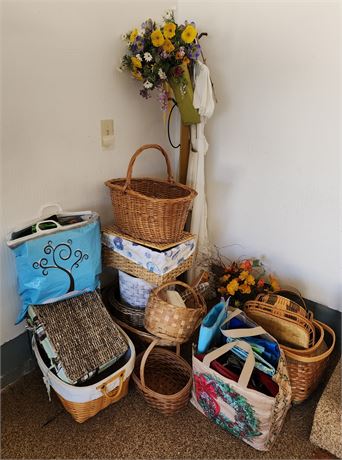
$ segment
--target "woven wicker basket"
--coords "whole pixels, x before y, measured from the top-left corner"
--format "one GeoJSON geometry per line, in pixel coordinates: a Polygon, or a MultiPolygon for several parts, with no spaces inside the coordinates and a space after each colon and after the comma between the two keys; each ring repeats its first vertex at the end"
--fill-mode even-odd
{"type": "Polygon", "coordinates": [[[287,363],[287,368],[289,373],[292,390],[292,399],[293,403],[301,403],[307,399],[317,387],[327,366],[329,358],[334,348],[336,340],[335,332],[326,324],[317,321],[315,321],[321,325],[324,331],[324,340],[321,341],[318,347],[314,346],[311,350],[296,352],[291,351],[281,346],[284,350],[287,363]]]}
{"type": "Polygon", "coordinates": [[[102,250],[103,265],[109,267],[115,268],[129,274],[145,280],[149,283],[158,286],[176,278],[183,273],[191,268],[193,263],[193,254],[189,257],[175,269],[163,275],[158,275],[131,261],[125,257],[110,249],[103,245],[102,250]]]}
{"type": "Polygon", "coordinates": [[[156,144],[147,144],[139,148],[132,157],[128,167],[126,179],[113,179],[104,183],[110,190],[115,223],[122,232],[145,241],[160,242],[171,242],[179,240],[183,232],[190,205],[197,194],[197,192],[189,187],[175,182],[173,178],[171,164],[167,153],[162,147],[156,144]],[[132,168],[137,158],[145,149],[155,148],[163,154],[167,165],[168,179],[164,180],[149,178],[132,179],[132,168]]]}
{"type": "Polygon", "coordinates": [[[32,339],[32,347],[36,357],[39,366],[43,374],[45,383],[53,388],[67,412],[69,412],[76,422],[82,423],[95,415],[101,410],[118,401],[126,395],[128,390],[130,376],[133,370],[135,359],[135,349],[132,342],[124,331],[120,330],[129,346],[128,359],[126,363],[122,368],[95,384],[80,387],[68,384],[59,379],[56,375],[49,370],[42,358],[39,351],[34,335],[32,339]]]}
{"type": "Polygon", "coordinates": [[[144,324],[145,309],[140,308],[136,308],[126,305],[118,300],[117,296],[113,288],[108,296],[108,299],[111,310],[115,317],[115,321],[118,319],[131,326],[136,327],[143,328],[144,324]]]}
{"type": "Polygon", "coordinates": [[[244,311],[251,319],[261,326],[281,343],[285,345],[301,349],[306,349],[315,344],[315,328],[311,319],[283,308],[277,308],[264,302],[252,300],[253,301],[247,301],[244,305],[244,311]]]}
{"type": "Polygon", "coordinates": [[[187,341],[199,325],[207,310],[205,302],[202,296],[198,294],[191,286],[179,281],[171,281],[161,286],[156,288],[151,292],[145,312],[145,316],[144,323],[145,327],[148,331],[156,336],[164,339],[175,340],[180,343],[187,341]],[[186,307],[174,306],[166,301],[166,291],[169,286],[180,286],[191,292],[192,298],[186,301],[186,307]]]}
{"type": "Polygon", "coordinates": [[[132,374],[132,378],[138,390],[145,399],[148,405],[158,410],[165,415],[172,415],[180,411],[186,407],[190,398],[190,393],[192,386],[192,370],[190,365],[181,357],[173,352],[158,347],[154,348],[159,340],[154,340],[149,346],[146,351],[137,356],[135,367],[132,374]]]}

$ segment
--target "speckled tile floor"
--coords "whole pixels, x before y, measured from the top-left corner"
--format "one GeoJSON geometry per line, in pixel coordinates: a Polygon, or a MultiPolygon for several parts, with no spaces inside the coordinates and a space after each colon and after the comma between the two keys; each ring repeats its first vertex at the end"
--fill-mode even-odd
{"type": "MultiPolygon", "coordinates": [[[[48,401],[45,387],[38,369],[4,390],[1,395],[1,458],[49,459],[58,458],[68,458],[165,459],[295,459],[330,458],[317,456],[319,451],[309,440],[315,408],[323,388],[318,389],[308,401],[291,409],[288,414],[282,432],[270,452],[259,452],[248,446],[213,424],[189,405],[186,410],[172,417],[165,417],[147,406],[144,401],[131,384],[129,393],[124,399],[104,410],[83,424],[78,424],[65,412],[55,394],[52,395],[52,403],[48,401]]],[[[331,372],[326,375],[327,379],[331,372]]]]}

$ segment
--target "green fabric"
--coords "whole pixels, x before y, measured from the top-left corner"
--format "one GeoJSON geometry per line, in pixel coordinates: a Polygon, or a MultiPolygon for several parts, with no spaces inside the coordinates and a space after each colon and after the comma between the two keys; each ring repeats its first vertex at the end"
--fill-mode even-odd
{"type": "Polygon", "coordinates": [[[183,75],[187,82],[187,89],[185,94],[182,94],[180,90],[179,85],[174,76],[169,79],[169,83],[173,91],[179,110],[181,115],[181,119],[184,125],[188,125],[200,123],[200,116],[196,110],[193,105],[193,90],[187,65],[183,63],[181,66],[184,72],[183,75]]]}

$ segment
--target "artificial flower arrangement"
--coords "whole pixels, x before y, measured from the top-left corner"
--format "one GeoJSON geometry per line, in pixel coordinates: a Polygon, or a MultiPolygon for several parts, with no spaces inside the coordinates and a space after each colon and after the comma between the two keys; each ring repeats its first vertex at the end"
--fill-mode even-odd
{"type": "Polygon", "coordinates": [[[197,39],[197,30],[195,24],[186,21],[179,26],[175,21],[172,9],[163,18],[163,23],[159,25],[151,19],[147,19],[141,26],[140,30],[135,28],[122,36],[128,47],[126,54],[122,57],[120,69],[130,72],[131,76],[143,84],[139,94],[146,99],[151,97],[152,91],[157,90],[162,110],[167,110],[169,101],[172,95],[171,88],[180,110],[183,123],[188,124],[199,123],[200,117],[192,105],[193,93],[190,76],[189,69],[200,57],[201,49],[197,39]]]}
{"type": "Polygon", "coordinates": [[[260,293],[268,291],[275,291],[281,289],[278,280],[271,274],[267,274],[263,264],[259,259],[250,258],[239,261],[234,261],[226,266],[216,267],[216,273],[219,267],[218,287],[217,290],[224,298],[231,297],[230,305],[237,307],[242,307],[247,300],[253,299],[260,293]]]}

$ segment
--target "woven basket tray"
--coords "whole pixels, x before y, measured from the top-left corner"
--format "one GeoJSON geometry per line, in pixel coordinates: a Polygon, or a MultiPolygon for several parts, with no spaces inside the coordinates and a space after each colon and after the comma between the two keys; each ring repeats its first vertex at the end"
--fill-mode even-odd
{"type": "Polygon", "coordinates": [[[284,350],[287,363],[287,368],[289,373],[292,390],[292,401],[295,403],[301,403],[307,399],[317,387],[327,366],[329,358],[334,348],[336,340],[335,332],[326,324],[317,321],[315,321],[321,325],[324,331],[324,340],[320,341],[320,345],[312,347],[311,349],[299,352],[293,352],[281,346],[284,350]]]}
{"type": "Polygon", "coordinates": [[[132,157],[128,166],[126,178],[108,180],[105,184],[110,190],[115,224],[120,228],[122,232],[145,241],[160,242],[173,242],[179,240],[184,228],[191,203],[198,193],[189,187],[175,182],[173,178],[171,164],[167,153],[162,147],[156,144],[147,144],[139,148],[132,157]],[[159,150],[165,158],[168,175],[168,180],[160,180],[152,178],[146,178],[132,179],[132,169],[137,158],[144,150],[152,148],[159,150]]]}
{"type": "Polygon", "coordinates": [[[145,312],[144,326],[151,333],[160,338],[178,341],[180,343],[187,341],[201,322],[207,311],[205,302],[202,296],[198,294],[192,287],[182,282],[174,280],[152,290],[149,299],[145,312]],[[166,292],[169,286],[183,287],[186,291],[190,291],[192,295],[192,299],[188,299],[185,307],[174,306],[166,301],[166,292]]]}
{"type": "Polygon", "coordinates": [[[103,245],[102,250],[103,266],[112,267],[142,279],[153,285],[159,286],[178,277],[180,275],[188,270],[192,267],[194,255],[192,255],[175,269],[163,275],[157,275],[138,265],[114,251],[111,250],[103,245]]]}
{"type": "Polygon", "coordinates": [[[160,348],[154,348],[159,341],[156,339],[150,344],[146,351],[137,356],[135,367],[132,374],[132,378],[138,390],[145,399],[148,405],[156,409],[165,415],[172,415],[180,411],[186,407],[190,398],[190,393],[192,386],[192,369],[188,363],[176,353],[160,348]]]}
{"type": "Polygon", "coordinates": [[[283,290],[285,289],[267,293],[262,293],[257,296],[255,300],[260,301],[273,306],[279,309],[285,309],[286,311],[296,313],[302,316],[307,317],[309,316],[309,312],[305,302],[303,298],[300,293],[290,290],[283,290]]]}
{"type": "Polygon", "coordinates": [[[285,309],[276,308],[271,305],[258,301],[249,301],[244,304],[244,311],[251,319],[261,326],[282,344],[299,349],[306,349],[315,344],[315,328],[311,320],[296,313],[290,312],[285,309]]]}

